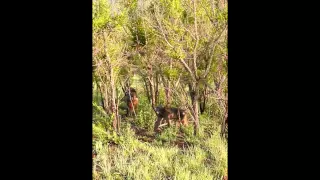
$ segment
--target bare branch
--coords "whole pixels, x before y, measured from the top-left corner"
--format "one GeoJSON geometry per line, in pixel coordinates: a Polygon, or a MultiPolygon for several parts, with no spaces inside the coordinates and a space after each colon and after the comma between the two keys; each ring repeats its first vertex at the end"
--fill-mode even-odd
{"type": "Polygon", "coordinates": [[[196,81],[196,77],[189,67],[184,60],[180,58],[179,60],[183,65],[185,68],[189,73],[193,80],[196,81]]]}
{"type": "Polygon", "coordinates": [[[213,44],[212,53],[209,59],[209,63],[205,72],[204,77],[206,78],[210,70],[212,65],[212,61],[214,53],[215,48],[218,42],[222,36],[222,35],[225,31],[227,29],[227,25],[226,24],[225,28],[224,28],[216,39],[214,42],[213,40],[213,44]]]}
{"type": "Polygon", "coordinates": [[[156,19],[159,26],[164,39],[168,45],[172,48],[174,48],[169,42],[167,39],[162,27],[162,26],[156,14],[154,14],[156,19]]]}
{"type": "Polygon", "coordinates": [[[196,7],[196,0],[193,0],[194,16],[194,20],[195,32],[196,42],[194,47],[193,62],[194,74],[196,78],[197,76],[197,66],[196,62],[197,58],[197,49],[199,41],[199,37],[197,27],[197,22],[196,7]]]}
{"type": "MultiPolygon", "coordinates": [[[[214,25],[214,21],[211,16],[210,16],[208,11],[205,5],[202,5],[203,9],[204,9],[206,14],[210,21],[212,25],[214,25]]],[[[213,9],[212,7],[213,15],[215,14],[214,3],[213,1],[212,5],[213,3],[213,9]]]]}
{"type": "Polygon", "coordinates": [[[194,40],[196,40],[196,38],[186,27],[182,24],[183,27],[186,32],[188,32],[193,39],[194,40]]]}

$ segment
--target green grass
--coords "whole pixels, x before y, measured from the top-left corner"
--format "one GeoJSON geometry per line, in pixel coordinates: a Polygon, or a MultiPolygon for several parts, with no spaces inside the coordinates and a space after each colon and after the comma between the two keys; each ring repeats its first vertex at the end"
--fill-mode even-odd
{"type": "Polygon", "coordinates": [[[204,141],[203,146],[199,146],[191,147],[186,150],[182,150],[176,147],[166,147],[154,146],[150,144],[141,142],[135,138],[133,134],[131,135],[127,136],[122,144],[114,148],[104,146],[100,144],[96,146],[98,154],[96,159],[94,159],[94,168],[100,167],[100,170],[96,170],[94,173],[94,179],[134,179],[138,180],[143,179],[178,179],[219,179],[226,173],[227,165],[227,160],[226,145],[215,136],[213,136],[204,141]]]}
{"type": "MultiPolygon", "coordinates": [[[[192,144],[185,149],[181,149],[171,144],[169,140],[174,141],[176,137],[174,135],[176,131],[173,127],[168,129],[151,143],[139,141],[129,125],[122,130],[122,141],[119,142],[119,145],[110,145],[104,144],[100,141],[96,142],[95,147],[98,156],[94,159],[94,179],[132,179],[136,180],[145,179],[155,180],[162,179],[175,179],[179,180],[190,179],[221,179],[221,177],[227,173],[227,143],[221,139],[219,133],[208,134],[197,137],[201,144],[199,143],[192,144]],[[158,143],[165,139],[166,143],[158,143]]],[[[188,135],[186,135],[185,140],[188,141],[188,135]]]]}

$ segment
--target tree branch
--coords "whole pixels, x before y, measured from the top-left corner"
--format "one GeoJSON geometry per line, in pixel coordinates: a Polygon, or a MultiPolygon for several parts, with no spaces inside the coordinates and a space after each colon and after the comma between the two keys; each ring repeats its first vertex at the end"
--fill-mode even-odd
{"type": "Polygon", "coordinates": [[[156,14],[156,12],[154,15],[159,26],[164,39],[169,46],[174,49],[174,48],[169,42],[167,39],[162,27],[162,26],[156,14]]]}
{"type": "Polygon", "coordinates": [[[196,62],[197,56],[197,50],[199,39],[197,28],[197,23],[196,8],[196,0],[193,0],[194,13],[194,17],[195,21],[194,19],[195,32],[196,42],[194,48],[193,61],[193,65],[195,77],[197,77],[197,66],[196,62]]]}
{"type": "Polygon", "coordinates": [[[205,72],[204,77],[205,78],[206,78],[210,70],[212,65],[212,61],[214,53],[214,50],[219,40],[222,36],[222,35],[227,28],[227,24],[225,27],[214,42],[213,43],[212,53],[209,59],[209,63],[205,72]]]}
{"type": "Polygon", "coordinates": [[[193,80],[196,81],[196,77],[189,67],[184,60],[180,58],[179,60],[183,65],[185,68],[189,73],[193,80]]]}

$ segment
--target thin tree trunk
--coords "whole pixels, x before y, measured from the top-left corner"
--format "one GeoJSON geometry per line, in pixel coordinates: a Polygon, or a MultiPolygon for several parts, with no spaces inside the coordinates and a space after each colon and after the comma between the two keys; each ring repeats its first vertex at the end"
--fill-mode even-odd
{"type": "Polygon", "coordinates": [[[104,95],[103,97],[104,101],[104,105],[105,107],[104,108],[106,113],[109,114],[110,114],[110,106],[109,93],[107,87],[106,83],[105,85],[104,83],[104,89],[103,87],[104,95]]]}
{"type": "Polygon", "coordinates": [[[207,98],[207,86],[205,85],[204,89],[201,93],[200,98],[200,113],[203,114],[205,110],[207,98]]]}
{"type": "Polygon", "coordinates": [[[199,112],[198,107],[198,97],[197,92],[195,96],[194,94],[193,107],[195,115],[194,130],[194,135],[198,135],[199,129],[199,117],[198,110],[199,112]]]}
{"type": "Polygon", "coordinates": [[[194,83],[193,85],[189,84],[190,94],[191,99],[192,103],[192,107],[194,112],[194,134],[195,136],[198,135],[199,131],[199,108],[198,104],[199,96],[199,88],[198,83],[194,83]]]}
{"type": "Polygon", "coordinates": [[[151,79],[150,77],[149,84],[150,90],[151,100],[151,104],[153,109],[155,109],[155,91],[152,80],[151,79]]]}
{"type": "Polygon", "coordinates": [[[111,83],[110,81],[112,95],[111,99],[112,103],[112,109],[113,119],[114,117],[113,122],[113,128],[116,130],[118,130],[118,112],[116,102],[116,93],[114,81],[113,74],[113,70],[111,66],[110,69],[110,77],[111,83]]]}
{"type": "MultiPolygon", "coordinates": [[[[171,80],[169,76],[168,79],[166,83],[164,81],[165,87],[166,102],[167,106],[171,106],[171,89],[170,84],[171,80]]],[[[172,58],[171,60],[170,58],[169,63],[170,70],[172,70],[172,58]]]]}
{"type": "Polygon", "coordinates": [[[157,72],[155,79],[156,77],[155,86],[155,104],[158,104],[159,102],[159,85],[158,87],[159,81],[159,76],[157,72]]]}
{"type": "Polygon", "coordinates": [[[227,123],[228,119],[228,101],[226,101],[225,104],[225,111],[222,122],[221,129],[222,127],[221,132],[223,137],[227,137],[225,136],[226,134],[226,128],[228,121],[227,123]]]}
{"type": "Polygon", "coordinates": [[[131,87],[131,85],[130,78],[128,78],[125,84],[125,85],[127,89],[131,87]]]}
{"type": "Polygon", "coordinates": [[[170,89],[169,80],[165,80],[167,79],[162,75],[161,74],[162,79],[162,83],[164,87],[165,99],[165,103],[167,107],[171,106],[171,102],[170,89]]]}
{"type": "Polygon", "coordinates": [[[170,84],[170,82],[168,81],[166,89],[166,100],[167,106],[171,106],[171,92],[170,87],[171,89],[170,84]]]}
{"type": "Polygon", "coordinates": [[[102,90],[98,82],[97,85],[97,86],[100,93],[100,98],[102,105],[103,108],[106,112],[106,110],[105,101],[104,103],[105,99],[106,98],[104,98],[102,90]]]}
{"type": "Polygon", "coordinates": [[[120,123],[121,119],[121,118],[118,111],[119,109],[119,100],[117,97],[116,105],[116,109],[117,113],[116,111],[117,119],[117,129],[119,133],[120,131],[120,125],[121,121],[120,123]]]}
{"type": "Polygon", "coordinates": [[[155,88],[153,74],[152,67],[153,66],[149,65],[148,70],[148,74],[149,84],[150,90],[151,100],[152,108],[155,109],[156,100],[155,99],[156,95],[155,97],[155,88]]]}
{"type": "Polygon", "coordinates": [[[106,33],[104,33],[104,48],[106,56],[106,59],[109,65],[109,70],[110,74],[109,76],[110,80],[111,100],[111,108],[113,119],[113,127],[116,132],[119,128],[118,127],[118,110],[116,102],[116,91],[114,77],[113,67],[109,56],[107,51],[106,42],[106,38],[105,40],[106,33]]]}
{"type": "Polygon", "coordinates": [[[148,85],[148,81],[145,79],[147,78],[143,78],[144,83],[145,87],[146,93],[149,103],[151,103],[150,93],[148,85]]]}

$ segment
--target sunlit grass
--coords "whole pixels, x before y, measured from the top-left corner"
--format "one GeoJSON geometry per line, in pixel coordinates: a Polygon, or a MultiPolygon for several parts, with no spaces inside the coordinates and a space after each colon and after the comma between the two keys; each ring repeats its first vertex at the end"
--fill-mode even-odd
{"type": "MultiPolygon", "coordinates": [[[[123,130],[123,141],[118,145],[108,145],[97,142],[95,148],[97,152],[97,156],[94,160],[94,179],[151,179],[191,179],[219,179],[227,173],[227,144],[221,138],[218,133],[208,135],[205,139],[201,139],[202,144],[192,145],[185,149],[180,149],[176,146],[167,144],[167,146],[158,145],[151,143],[142,142],[137,139],[133,131],[129,127],[123,130]]],[[[172,133],[175,131],[168,129],[168,132],[172,133]]],[[[170,136],[168,138],[173,140],[174,138],[170,136]]],[[[162,134],[163,138],[167,134],[162,134]]],[[[156,140],[154,141],[162,141],[160,139],[156,140]]]]}

